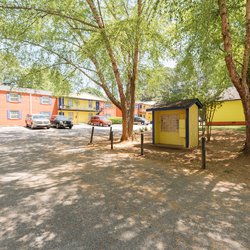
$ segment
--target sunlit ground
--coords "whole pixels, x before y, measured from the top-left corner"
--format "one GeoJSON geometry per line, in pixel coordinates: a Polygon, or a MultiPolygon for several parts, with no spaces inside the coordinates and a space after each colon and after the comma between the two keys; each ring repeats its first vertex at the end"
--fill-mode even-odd
{"type": "Polygon", "coordinates": [[[115,141],[114,150],[110,150],[107,130],[97,131],[94,145],[88,145],[91,130],[27,130],[23,128],[0,130],[0,249],[238,249],[249,249],[250,244],[249,235],[250,216],[249,177],[250,161],[239,157],[235,149],[240,148],[243,139],[242,135],[219,132],[208,146],[208,170],[200,171],[200,151],[196,149],[191,151],[156,149],[148,143],[145,147],[145,157],[138,156],[140,151],[137,143],[119,144],[115,141]]]}

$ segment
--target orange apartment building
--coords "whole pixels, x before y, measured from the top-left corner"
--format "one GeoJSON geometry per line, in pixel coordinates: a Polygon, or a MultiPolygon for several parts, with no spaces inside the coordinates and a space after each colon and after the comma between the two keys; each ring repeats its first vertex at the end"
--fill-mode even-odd
{"type": "Polygon", "coordinates": [[[10,87],[11,86],[0,85],[0,126],[25,126],[25,118],[27,114],[45,114],[49,116],[57,114],[57,98],[52,96],[52,93],[48,91],[30,89],[26,88],[10,87]]]}
{"type": "Polygon", "coordinates": [[[121,117],[121,112],[113,103],[109,101],[104,101],[106,102],[101,102],[100,104],[101,112],[100,110],[99,114],[108,117],[106,118],[113,117],[121,117]]]}
{"type": "MultiPolygon", "coordinates": [[[[51,92],[42,90],[38,90],[26,88],[12,87],[4,85],[0,85],[0,126],[25,126],[25,118],[27,114],[45,114],[49,116],[58,114],[62,112],[60,102],[60,97],[58,102],[58,98],[53,96],[51,92]]],[[[122,117],[121,111],[112,103],[110,101],[90,95],[89,94],[86,98],[86,94],[83,96],[74,96],[64,97],[73,104],[73,99],[77,99],[77,103],[87,101],[91,104],[92,109],[89,108],[85,111],[87,103],[84,107],[84,112],[90,115],[98,114],[108,117],[122,117]],[[80,101],[78,99],[82,97],[83,101],[80,101]]],[[[151,121],[152,119],[151,112],[146,112],[146,109],[152,106],[155,102],[136,102],[134,115],[144,117],[151,121]]],[[[87,115],[81,122],[87,122],[90,117],[87,115]]],[[[72,111],[72,107],[67,109],[67,112],[72,111]]],[[[78,113],[81,111],[77,105],[77,109],[78,113]]],[[[69,113],[65,114],[65,115],[70,117],[69,113]]],[[[62,111],[66,112],[65,110],[62,111]]]]}
{"type": "MultiPolygon", "coordinates": [[[[145,102],[137,101],[135,104],[135,106],[134,115],[148,119],[150,121],[152,121],[152,112],[149,112],[145,110],[149,108],[150,108],[157,102],[153,101],[149,101],[145,102]]],[[[122,113],[120,109],[116,107],[113,103],[106,101],[108,102],[103,103],[102,110],[100,113],[100,115],[104,115],[107,117],[122,117],[122,113]]]]}

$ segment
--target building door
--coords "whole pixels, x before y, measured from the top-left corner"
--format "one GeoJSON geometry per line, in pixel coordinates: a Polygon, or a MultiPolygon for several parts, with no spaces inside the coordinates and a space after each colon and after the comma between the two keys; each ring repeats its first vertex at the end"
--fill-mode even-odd
{"type": "Polygon", "coordinates": [[[58,102],[59,100],[58,106],[59,104],[59,109],[63,108],[64,106],[64,97],[59,97],[58,102]]]}

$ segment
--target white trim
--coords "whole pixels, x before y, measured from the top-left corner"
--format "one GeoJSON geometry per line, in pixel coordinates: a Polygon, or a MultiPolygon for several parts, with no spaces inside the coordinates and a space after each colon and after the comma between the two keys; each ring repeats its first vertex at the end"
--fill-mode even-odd
{"type": "Polygon", "coordinates": [[[22,88],[14,86],[12,86],[0,85],[0,90],[10,92],[26,93],[33,94],[44,95],[49,96],[53,96],[52,92],[48,91],[40,90],[31,89],[27,88],[22,88]]]}

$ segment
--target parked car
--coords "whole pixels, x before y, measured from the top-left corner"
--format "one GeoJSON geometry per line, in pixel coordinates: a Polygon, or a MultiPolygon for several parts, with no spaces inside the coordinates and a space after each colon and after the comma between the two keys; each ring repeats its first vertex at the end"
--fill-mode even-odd
{"type": "Polygon", "coordinates": [[[63,115],[54,115],[56,116],[52,116],[50,120],[51,124],[52,127],[61,128],[67,128],[67,126],[70,130],[73,126],[73,122],[65,116],[63,115]]]}
{"type": "Polygon", "coordinates": [[[134,116],[134,123],[139,123],[143,125],[149,125],[150,123],[151,122],[146,119],[142,117],[136,116],[134,116]]]}
{"type": "Polygon", "coordinates": [[[41,114],[28,114],[25,119],[26,127],[29,127],[33,129],[36,128],[45,128],[49,129],[51,125],[49,119],[45,116],[41,114]]]}
{"type": "Polygon", "coordinates": [[[96,116],[92,116],[89,122],[87,123],[91,125],[104,126],[110,126],[112,125],[112,121],[111,121],[104,116],[94,115],[96,116]]]}

